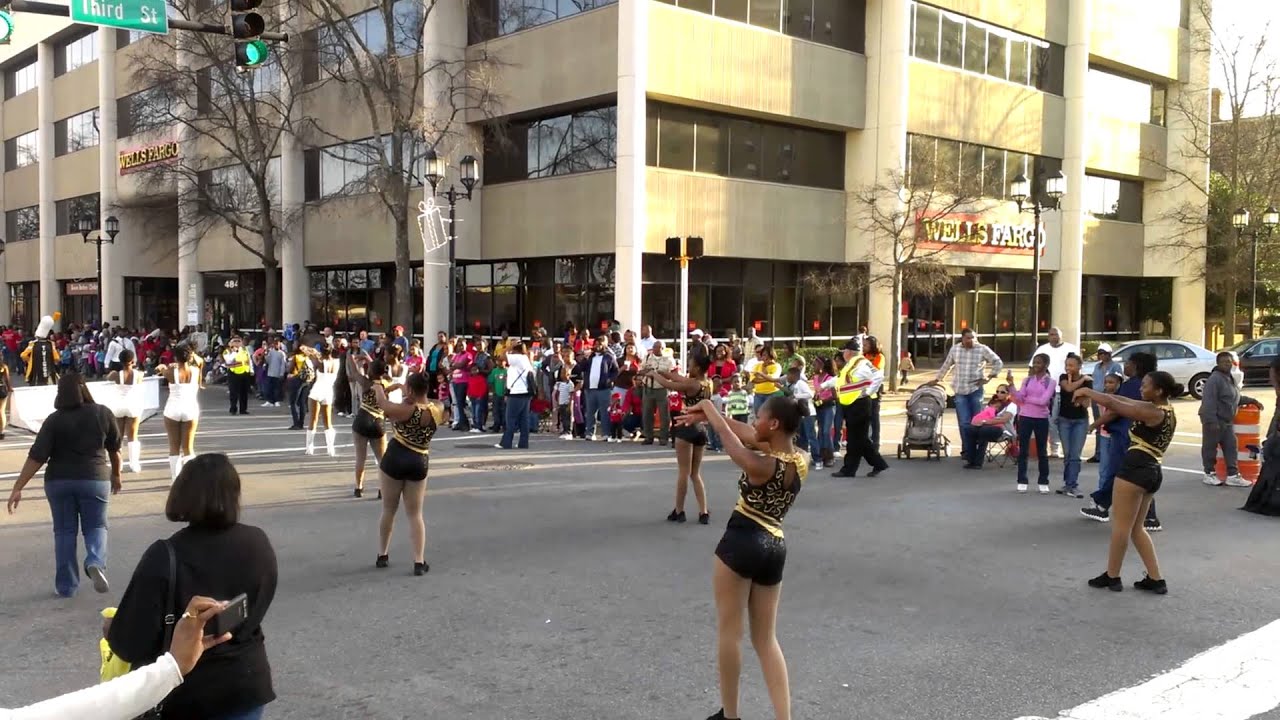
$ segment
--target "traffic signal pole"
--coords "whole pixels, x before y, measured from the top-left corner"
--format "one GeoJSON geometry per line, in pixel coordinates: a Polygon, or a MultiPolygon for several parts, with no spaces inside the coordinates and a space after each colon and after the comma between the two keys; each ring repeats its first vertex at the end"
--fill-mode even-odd
{"type": "MultiPolygon", "coordinates": [[[[27,0],[11,0],[8,7],[14,12],[63,17],[70,17],[70,6],[27,0]]],[[[209,23],[196,22],[177,18],[169,18],[168,23],[170,28],[208,34],[232,36],[232,31],[227,26],[209,23]]],[[[259,35],[260,39],[276,42],[289,42],[289,37],[287,33],[263,32],[259,35]]]]}

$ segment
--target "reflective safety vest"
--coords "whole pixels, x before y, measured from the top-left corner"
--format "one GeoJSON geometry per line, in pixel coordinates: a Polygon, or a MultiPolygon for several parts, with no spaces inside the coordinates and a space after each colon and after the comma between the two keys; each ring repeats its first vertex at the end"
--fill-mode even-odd
{"type": "Polygon", "coordinates": [[[249,356],[247,351],[242,347],[234,354],[234,361],[242,364],[234,368],[230,368],[230,372],[237,374],[245,374],[251,372],[252,368],[249,362],[249,356]]]}
{"type": "Polygon", "coordinates": [[[840,370],[835,388],[837,399],[840,405],[845,406],[850,405],[861,397],[865,389],[870,386],[872,381],[868,380],[859,381],[853,375],[861,363],[870,363],[867,359],[860,355],[856,355],[853,359],[846,363],[840,370]]]}

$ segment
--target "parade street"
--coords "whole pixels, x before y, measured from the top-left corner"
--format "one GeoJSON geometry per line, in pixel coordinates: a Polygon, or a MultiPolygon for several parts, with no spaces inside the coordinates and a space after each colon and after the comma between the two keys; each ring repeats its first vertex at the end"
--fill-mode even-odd
{"type": "MultiPolygon", "coordinates": [[[[440,431],[433,445],[426,511],[428,575],[413,578],[403,515],[398,520],[387,570],[374,569],[379,508],[372,471],[365,499],[353,499],[349,420],[339,421],[339,457],[303,456],[303,432],[290,430],[287,408],[253,408],[249,417],[226,416],[224,389],[205,390],[197,451],[227,452],[241,470],[246,522],[266,529],[279,558],[279,589],[263,625],[278,699],[266,709],[270,720],[343,718],[700,720],[718,709],[711,557],[737,495],[737,470],[725,455],[709,454],[703,470],[711,498],[711,526],[669,523],[676,467],[672,451],[657,446],[572,442],[536,434],[528,451],[495,450],[496,437],[440,431]]],[[[1212,718],[1280,717],[1266,698],[1247,707],[1232,702],[1236,679],[1251,668],[1272,667],[1271,681],[1250,691],[1275,694],[1275,642],[1233,645],[1225,653],[1220,674],[1176,695],[1163,694],[1125,715],[1108,695],[1172,671],[1196,656],[1276,621],[1280,583],[1279,521],[1241,512],[1248,489],[1202,486],[1195,402],[1178,401],[1180,427],[1157,502],[1165,530],[1154,537],[1169,588],[1168,596],[1092,590],[1084,583],[1103,569],[1109,526],[1085,520],[1076,512],[1087,501],[1014,492],[1014,464],[963,473],[960,458],[896,460],[900,402],[886,400],[882,448],[892,468],[879,478],[835,479],[829,470],[813,471],[786,522],[788,554],[778,633],[789,664],[795,718],[818,719],[1212,718]],[[1070,711],[1093,702],[1096,714],[1070,711]]],[[[142,425],[144,473],[124,476],[125,489],[110,502],[110,593],[99,597],[86,582],[72,600],[55,600],[49,511],[38,480],[28,487],[17,515],[0,518],[0,708],[20,705],[97,682],[101,607],[117,603],[144,548],[179,528],[162,517],[168,482],[163,430],[158,416],[142,425]]],[[[743,718],[772,718],[755,656],[744,652],[743,718]]],[[[30,435],[13,429],[0,446],[6,497],[30,443],[30,435]]],[[[1132,549],[1122,571],[1126,587],[1143,575],[1132,549]]],[[[1098,465],[1084,465],[1081,487],[1094,488],[1098,465]]],[[[1053,460],[1053,487],[1060,486],[1061,460],[1053,460]]]]}

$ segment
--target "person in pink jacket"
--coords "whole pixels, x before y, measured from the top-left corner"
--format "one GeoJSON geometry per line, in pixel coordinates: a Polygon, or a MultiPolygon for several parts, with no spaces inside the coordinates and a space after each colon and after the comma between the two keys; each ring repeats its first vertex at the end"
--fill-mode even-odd
{"type": "MultiPolygon", "coordinates": [[[[1025,494],[1028,490],[1027,464],[1030,447],[1029,442],[1034,434],[1038,461],[1038,490],[1041,495],[1049,495],[1049,462],[1047,448],[1049,421],[1053,399],[1058,388],[1054,378],[1048,373],[1049,356],[1042,353],[1034,356],[1030,373],[1019,389],[1012,392],[1019,409],[1019,415],[1017,431],[1019,448],[1016,491],[1025,494]]],[[[1012,384],[1013,379],[1010,373],[1007,380],[1012,384]]]]}

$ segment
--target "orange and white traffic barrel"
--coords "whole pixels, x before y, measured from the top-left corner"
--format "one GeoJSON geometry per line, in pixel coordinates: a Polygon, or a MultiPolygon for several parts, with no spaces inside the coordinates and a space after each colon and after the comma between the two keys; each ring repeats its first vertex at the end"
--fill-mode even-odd
{"type": "MultiPolygon", "coordinates": [[[[1260,409],[1252,404],[1238,407],[1233,423],[1233,429],[1236,436],[1239,474],[1252,484],[1257,481],[1260,474],[1261,461],[1252,455],[1249,446],[1260,446],[1260,409]]],[[[1215,467],[1215,474],[1220,478],[1225,478],[1227,471],[1221,448],[1218,448],[1218,455],[1215,467]]]]}

